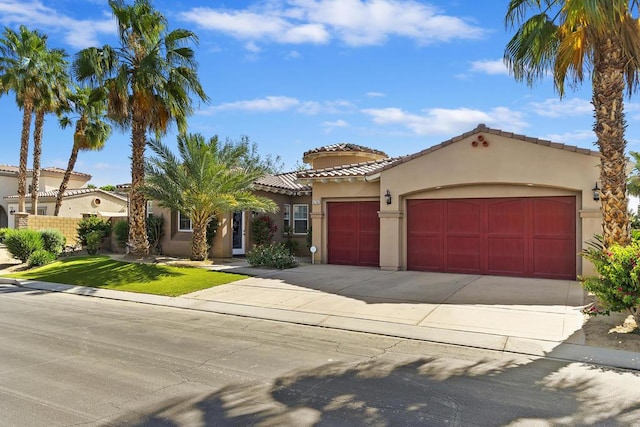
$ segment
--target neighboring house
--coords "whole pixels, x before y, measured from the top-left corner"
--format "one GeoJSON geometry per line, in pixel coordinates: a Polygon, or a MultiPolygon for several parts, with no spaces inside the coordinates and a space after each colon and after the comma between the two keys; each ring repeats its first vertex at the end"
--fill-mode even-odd
{"type": "Polygon", "coordinates": [[[339,163],[339,158],[322,159],[332,153],[321,149],[311,154],[312,166],[324,168],[298,172],[298,181],[312,186],[312,205],[311,218],[316,259],[323,263],[374,266],[387,270],[408,270],[568,279],[593,272],[593,267],[578,255],[585,242],[601,231],[600,205],[593,191],[599,176],[600,155],[593,151],[493,129],[481,124],[473,130],[412,155],[393,159],[383,158],[362,163],[324,166],[339,163]]]}
{"type": "MultiPolygon", "coordinates": [[[[14,200],[11,196],[17,194],[18,182],[18,166],[0,165],[0,227],[14,227],[14,222],[11,217],[11,212],[17,211],[17,195],[14,200]]],[[[40,192],[45,193],[58,190],[65,172],[63,169],[51,167],[41,169],[39,184],[40,192]]],[[[71,188],[84,188],[91,179],[91,175],[77,172],[72,172],[68,187],[71,188]]],[[[27,184],[26,207],[28,211],[31,207],[30,184],[32,177],[32,170],[27,170],[27,184]]],[[[48,205],[41,205],[39,199],[39,204],[38,213],[42,215],[53,215],[53,208],[48,205]]]]}

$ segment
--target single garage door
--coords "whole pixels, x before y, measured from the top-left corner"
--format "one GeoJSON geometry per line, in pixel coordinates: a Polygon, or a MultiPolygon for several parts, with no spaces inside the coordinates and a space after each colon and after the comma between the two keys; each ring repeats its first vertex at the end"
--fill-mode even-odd
{"type": "Polygon", "coordinates": [[[328,263],[361,266],[379,266],[380,221],[378,216],[379,202],[332,202],[327,204],[328,232],[328,263]]]}
{"type": "Polygon", "coordinates": [[[477,199],[420,200],[407,200],[407,269],[413,270],[566,279],[576,279],[576,206],[575,197],[557,197],[477,199]]]}

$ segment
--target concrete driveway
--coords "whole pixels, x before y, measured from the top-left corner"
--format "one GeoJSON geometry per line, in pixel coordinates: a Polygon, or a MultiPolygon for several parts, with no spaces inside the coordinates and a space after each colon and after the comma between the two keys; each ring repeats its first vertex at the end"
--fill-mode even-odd
{"type": "Polygon", "coordinates": [[[579,282],[571,281],[401,271],[391,272],[373,268],[327,265],[303,265],[297,268],[283,271],[255,269],[242,264],[215,267],[213,268],[254,275],[248,279],[186,295],[187,298],[227,304],[259,310],[278,310],[303,323],[345,328],[360,330],[358,326],[367,323],[367,330],[374,328],[377,332],[394,331],[409,327],[413,330],[423,329],[444,334],[461,332],[500,337],[512,337],[545,341],[584,344],[584,336],[580,330],[583,322],[582,308],[584,294],[579,282]],[[313,316],[313,321],[305,322],[305,316],[313,316]]]}

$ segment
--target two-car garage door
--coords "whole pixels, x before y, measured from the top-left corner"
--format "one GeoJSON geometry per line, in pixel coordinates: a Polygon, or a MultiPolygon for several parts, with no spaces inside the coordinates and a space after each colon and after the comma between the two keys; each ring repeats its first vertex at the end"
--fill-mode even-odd
{"type": "Polygon", "coordinates": [[[407,269],[413,270],[568,279],[576,279],[576,197],[538,197],[534,198],[461,199],[436,200],[432,199],[407,200],[407,269]]]}

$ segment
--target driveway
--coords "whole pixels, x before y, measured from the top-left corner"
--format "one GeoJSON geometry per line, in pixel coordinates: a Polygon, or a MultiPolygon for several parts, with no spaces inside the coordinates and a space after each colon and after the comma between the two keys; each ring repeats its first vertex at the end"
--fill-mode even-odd
{"type": "Polygon", "coordinates": [[[327,265],[303,265],[297,268],[283,271],[256,269],[240,264],[213,268],[253,275],[253,277],[226,285],[196,292],[185,296],[193,299],[229,304],[241,307],[288,312],[288,316],[301,322],[332,327],[368,323],[368,327],[378,328],[380,332],[406,328],[430,330],[444,335],[455,332],[464,332],[499,337],[510,337],[566,343],[584,344],[584,336],[580,330],[583,322],[582,308],[584,294],[579,282],[571,281],[402,271],[389,272],[373,268],[327,265]],[[314,316],[313,322],[304,322],[305,316],[314,316]]]}

